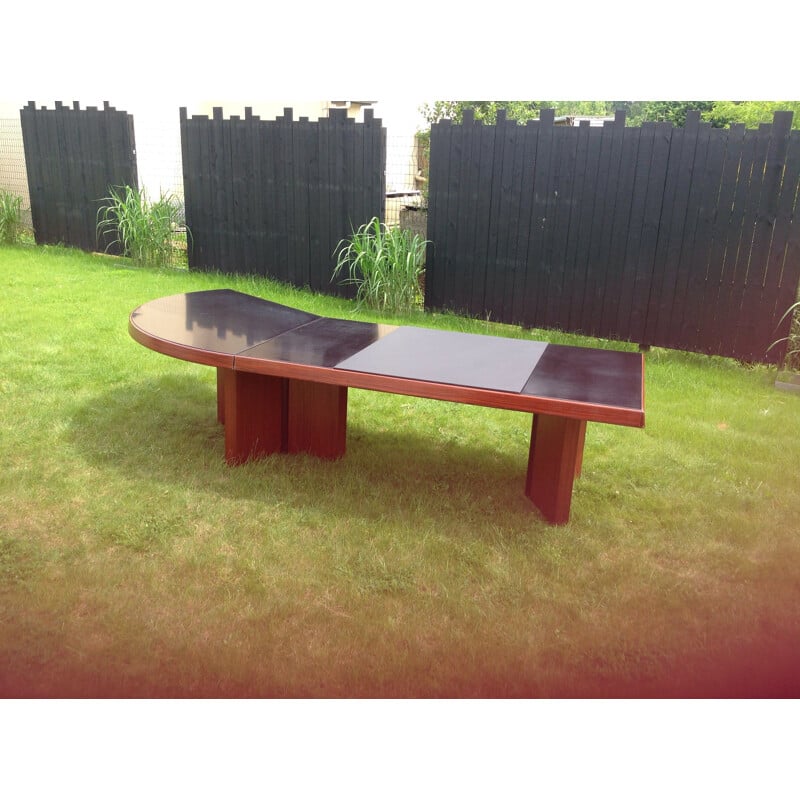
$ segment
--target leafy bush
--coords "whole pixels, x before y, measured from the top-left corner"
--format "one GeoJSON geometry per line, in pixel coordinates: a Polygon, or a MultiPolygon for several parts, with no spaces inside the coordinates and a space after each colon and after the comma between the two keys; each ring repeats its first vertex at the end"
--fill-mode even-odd
{"type": "Polygon", "coordinates": [[[24,229],[21,218],[21,207],[22,201],[20,197],[6,190],[0,189],[0,244],[16,244],[20,242],[21,235],[24,229]]]}
{"type": "Polygon", "coordinates": [[[357,291],[356,298],[359,306],[363,304],[369,308],[396,313],[401,313],[411,310],[421,302],[420,280],[423,270],[426,241],[420,236],[399,228],[390,228],[374,216],[370,221],[354,231],[350,239],[340,241],[336,248],[337,260],[332,279],[337,278],[347,269],[347,277],[340,283],[356,285],[357,291]]]}
{"type": "Polygon", "coordinates": [[[118,243],[125,255],[131,258],[137,263],[154,266],[168,266],[176,263],[179,254],[174,244],[175,231],[181,222],[181,206],[179,200],[171,193],[161,195],[157,201],[152,202],[148,199],[145,191],[127,186],[111,188],[109,197],[103,199],[104,203],[98,211],[97,232],[99,242],[107,235],[111,238],[106,248],[118,243]]]}

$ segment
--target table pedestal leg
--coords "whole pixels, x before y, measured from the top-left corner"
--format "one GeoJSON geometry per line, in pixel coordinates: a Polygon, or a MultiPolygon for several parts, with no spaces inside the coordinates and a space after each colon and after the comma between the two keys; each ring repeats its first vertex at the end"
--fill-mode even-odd
{"type": "MultiPolygon", "coordinates": [[[[237,464],[269,454],[286,451],[286,399],[288,383],[285,378],[235,371],[230,369],[218,368],[218,382],[222,387],[222,415],[225,427],[225,458],[229,464],[237,464]]],[[[218,416],[220,412],[220,403],[218,398],[218,416]]]]}
{"type": "Polygon", "coordinates": [[[537,507],[551,524],[563,524],[568,523],[574,478],[580,474],[586,426],[586,421],[536,414],[533,419],[529,459],[525,493],[537,507]]]}
{"type": "Polygon", "coordinates": [[[305,452],[324,459],[337,459],[345,454],[346,442],[347,387],[324,384],[292,379],[289,383],[288,391],[287,438],[287,452],[292,453],[305,452]]]}
{"type": "Polygon", "coordinates": [[[217,418],[225,427],[225,457],[229,464],[237,464],[272,453],[307,453],[323,459],[335,459],[344,455],[346,444],[347,387],[337,386],[217,368],[217,418]]]}

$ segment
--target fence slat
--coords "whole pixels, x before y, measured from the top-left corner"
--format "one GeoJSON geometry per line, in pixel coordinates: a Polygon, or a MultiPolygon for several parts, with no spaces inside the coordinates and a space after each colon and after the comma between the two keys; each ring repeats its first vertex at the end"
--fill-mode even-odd
{"type": "Polygon", "coordinates": [[[616,188],[617,197],[614,206],[614,213],[611,225],[611,240],[609,245],[608,258],[607,281],[617,289],[603,292],[600,328],[604,335],[614,339],[621,338],[618,326],[622,288],[625,283],[625,246],[632,213],[632,202],[638,140],[637,129],[625,128],[625,112],[618,112],[615,117],[614,126],[615,143],[618,149],[618,182],[616,188]]]}
{"type": "Polygon", "coordinates": [[[667,342],[670,338],[670,332],[674,326],[675,304],[675,289],[680,261],[681,245],[685,235],[689,197],[692,184],[692,173],[699,129],[699,111],[687,115],[686,125],[681,128],[675,128],[672,133],[671,148],[663,200],[659,240],[653,284],[651,290],[652,303],[645,338],[649,341],[667,342]]]}

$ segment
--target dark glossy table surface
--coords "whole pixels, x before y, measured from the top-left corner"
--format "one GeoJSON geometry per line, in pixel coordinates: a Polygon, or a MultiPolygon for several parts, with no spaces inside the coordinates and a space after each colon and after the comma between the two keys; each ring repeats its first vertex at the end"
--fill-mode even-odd
{"type": "Polygon", "coordinates": [[[541,342],[413,327],[400,327],[322,317],[231,290],[209,290],[161,298],[142,305],[130,315],[130,330],[133,337],[153,348],[153,340],[165,343],[164,351],[203,363],[203,353],[242,357],[461,386],[643,411],[642,356],[638,353],[555,345],[541,342]],[[185,347],[197,355],[181,353],[185,347]]]}

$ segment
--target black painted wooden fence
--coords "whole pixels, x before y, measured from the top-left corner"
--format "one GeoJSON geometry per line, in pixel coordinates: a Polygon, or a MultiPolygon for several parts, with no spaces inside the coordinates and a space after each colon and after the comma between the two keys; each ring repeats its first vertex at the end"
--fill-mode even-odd
{"type": "Polygon", "coordinates": [[[789,319],[779,324],[780,315],[794,302],[800,280],[800,224],[797,201],[800,172],[800,132],[790,130],[791,112],[775,114],[773,123],[752,131],[736,124],[728,130],[714,129],[691,114],[684,128],[661,122],[626,128],[623,113],[602,127],[555,127],[552,112],[543,112],[541,121],[519,125],[499,114],[496,126],[479,124],[467,113],[461,126],[444,121],[432,126],[426,288],[426,307],[455,309],[498,321],[727,356],[755,362],[780,363],[786,347],[768,348],[772,342],[788,333],[789,319]]]}
{"type": "Polygon", "coordinates": [[[187,116],[186,109],[180,111],[186,221],[191,232],[189,256],[190,268],[267,276],[319,291],[348,293],[331,282],[336,244],[373,216],[383,219],[385,211],[385,131],[370,109],[365,112],[363,124],[348,118],[344,110],[332,110],[328,119],[292,121],[293,109],[284,109],[284,115],[276,120],[262,120],[247,107],[244,118],[222,119],[222,108],[215,108],[212,116],[187,116]]]}
{"type": "Polygon", "coordinates": [[[112,107],[106,102],[102,109],[91,107],[81,110],[77,101],[71,108],[57,101],[54,109],[38,108],[31,100],[20,112],[33,227],[37,244],[63,244],[90,251],[99,250],[119,254],[119,247],[109,243],[110,235],[98,242],[96,232],[97,212],[112,186],[138,186],[133,117],[112,107]]]}

